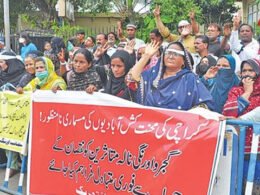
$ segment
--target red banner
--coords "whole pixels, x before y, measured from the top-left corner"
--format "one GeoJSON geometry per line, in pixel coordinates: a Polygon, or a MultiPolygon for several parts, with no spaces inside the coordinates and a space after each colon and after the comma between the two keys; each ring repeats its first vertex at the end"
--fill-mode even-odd
{"type": "Polygon", "coordinates": [[[78,194],[82,195],[127,194],[158,194],[182,194],[186,195],[193,194],[200,195],[209,193],[212,182],[212,174],[219,143],[220,123],[214,120],[207,119],[197,114],[185,112],[161,109],[124,107],[95,105],[49,102],[33,102],[33,115],[30,160],[30,185],[29,190],[31,194],[66,195],[78,194]]]}

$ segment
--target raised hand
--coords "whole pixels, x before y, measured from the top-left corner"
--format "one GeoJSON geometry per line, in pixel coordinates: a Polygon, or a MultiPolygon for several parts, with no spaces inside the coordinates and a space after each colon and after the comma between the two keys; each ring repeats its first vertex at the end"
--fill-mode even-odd
{"type": "Polygon", "coordinates": [[[213,66],[211,67],[210,67],[204,76],[205,79],[210,79],[215,77],[218,72],[219,68],[217,66],[213,66]]]}
{"type": "Polygon", "coordinates": [[[190,11],[189,13],[189,17],[191,21],[194,20],[195,20],[195,12],[194,11],[190,11]]]}
{"type": "Polygon", "coordinates": [[[241,19],[241,15],[238,13],[236,13],[233,17],[232,22],[233,20],[233,30],[238,30],[238,29],[240,25],[241,19]]]}
{"type": "Polygon", "coordinates": [[[123,33],[122,27],[122,23],[123,22],[119,21],[117,23],[117,31],[118,37],[121,37],[123,33]]]}
{"type": "Polygon", "coordinates": [[[124,49],[126,51],[130,54],[133,54],[134,50],[134,47],[136,43],[134,39],[132,39],[132,40],[128,42],[124,49]]]}
{"type": "Polygon", "coordinates": [[[156,17],[160,17],[160,6],[158,5],[156,5],[154,10],[153,11],[154,16],[156,17]]]}
{"type": "Polygon", "coordinates": [[[65,58],[65,52],[63,48],[61,48],[61,51],[57,54],[59,55],[57,55],[60,62],[64,63],[66,61],[65,58]]]}
{"type": "Polygon", "coordinates": [[[232,25],[231,23],[225,23],[224,26],[223,31],[223,35],[226,37],[230,37],[231,33],[231,29],[232,25]]]}
{"type": "Polygon", "coordinates": [[[145,49],[145,53],[143,54],[149,55],[151,57],[157,52],[160,46],[160,43],[158,42],[152,41],[154,42],[152,42],[148,44],[147,45],[145,49]]]}
{"type": "Polygon", "coordinates": [[[101,45],[97,48],[93,55],[94,55],[95,58],[100,58],[108,49],[108,48],[112,47],[107,43],[109,42],[106,42],[105,45],[101,46],[101,45]]]}

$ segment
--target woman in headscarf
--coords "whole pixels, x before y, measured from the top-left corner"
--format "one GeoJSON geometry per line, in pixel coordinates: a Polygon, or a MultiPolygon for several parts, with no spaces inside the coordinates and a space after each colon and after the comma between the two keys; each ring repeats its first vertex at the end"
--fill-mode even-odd
{"type": "Polygon", "coordinates": [[[35,50],[37,51],[32,51],[27,54],[24,61],[25,67],[26,72],[20,80],[17,86],[15,87],[17,87],[16,91],[22,90],[19,88],[22,88],[26,86],[31,80],[35,78],[35,59],[43,55],[41,51],[35,50]]]}
{"type": "Polygon", "coordinates": [[[65,90],[67,87],[65,81],[55,73],[54,66],[52,62],[49,58],[44,57],[40,57],[35,59],[35,76],[36,76],[30,83],[26,85],[23,89],[27,91],[28,90],[33,91],[37,89],[46,90],[53,90],[54,88],[56,89],[65,90]]]}
{"type": "Polygon", "coordinates": [[[214,109],[212,96],[198,78],[191,70],[192,64],[192,58],[180,42],[171,42],[164,51],[157,65],[146,71],[142,72],[143,69],[148,60],[155,54],[159,48],[159,44],[152,43],[147,46],[145,52],[142,57],[133,68],[130,72],[128,80],[138,82],[138,91],[137,102],[144,105],[171,109],[188,110],[197,106],[202,106],[210,109],[214,109]]]}
{"type": "Polygon", "coordinates": [[[227,99],[228,95],[228,93],[233,86],[237,86],[240,82],[239,79],[235,73],[235,68],[236,66],[234,57],[230,55],[224,55],[218,59],[216,66],[209,68],[205,75],[201,78],[202,83],[203,82],[210,92],[215,102],[215,111],[219,113],[222,113],[223,107],[227,99]]]}
{"type": "Polygon", "coordinates": [[[87,49],[83,48],[81,48],[74,53],[73,58],[72,65],[72,69],[64,74],[63,77],[66,82],[68,86],[67,90],[81,91],[85,91],[85,90],[89,93],[91,93],[100,89],[102,85],[101,80],[98,74],[92,65],[93,57],[91,53],[87,49]]]}
{"type": "Polygon", "coordinates": [[[67,70],[65,69],[64,69],[65,71],[61,70],[66,64],[67,59],[68,61],[68,53],[67,53],[65,44],[63,39],[59,37],[53,37],[51,40],[51,48],[49,52],[45,53],[46,55],[43,56],[50,58],[52,61],[54,65],[56,73],[59,75],[61,75],[67,70]]]}
{"type": "MultiPolygon", "coordinates": [[[[238,117],[245,120],[256,119],[260,116],[259,110],[260,104],[260,61],[256,59],[249,59],[242,62],[240,72],[241,70],[241,80],[240,85],[232,88],[228,94],[228,98],[224,106],[223,115],[230,117],[238,117]],[[247,116],[252,115],[249,117],[247,116]]],[[[254,184],[256,186],[255,189],[260,188],[260,179],[259,181],[260,175],[260,143],[258,149],[258,158],[256,166],[254,184]]],[[[248,128],[246,132],[246,137],[245,148],[246,153],[249,153],[251,149],[252,135],[252,128],[248,128]]],[[[246,174],[248,169],[248,163],[249,165],[248,159],[249,155],[246,155],[244,165],[244,178],[246,178],[246,174]]]]}
{"type": "Polygon", "coordinates": [[[102,66],[96,66],[96,68],[103,82],[104,89],[104,93],[107,93],[127,100],[134,101],[135,96],[134,92],[129,89],[125,82],[125,77],[133,65],[135,61],[135,58],[126,51],[124,50],[117,50],[111,57],[111,62],[110,67],[102,66]]]}
{"type": "Polygon", "coordinates": [[[216,65],[217,61],[213,56],[209,55],[204,57],[203,57],[200,62],[196,67],[196,74],[200,77],[201,77],[206,73],[209,68],[216,65]]]}
{"type": "Polygon", "coordinates": [[[12,84],[14,87],[17,86],[20,80],[23,76],[25,73],[25,67],[23,63],[23,62],[16,58],[16,57],[15,53],[6,51],[0,54],[0,87],[8,83],[12,84]]]}

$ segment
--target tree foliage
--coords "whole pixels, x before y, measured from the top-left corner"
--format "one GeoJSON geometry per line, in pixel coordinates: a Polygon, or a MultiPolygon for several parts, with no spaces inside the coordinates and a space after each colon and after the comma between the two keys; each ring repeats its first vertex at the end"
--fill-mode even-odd
{"type": "Polygon", "coordinates": [[[184,19],[189,20],[189,13],[190,11],[194,11],[198,17],[200,15],[201,11],[199,6],[195,4],[193,0],[185,0],[187,1],[179,0],[155,0],[151,5],[151,11],[142,19],[140,19],[141,32],[140,36],[145,40],[147,40],[149,34],[152,29],[156,28],[156,26],[154,18],[152,11],[157,4],[161,7],[161,19],[163,23],[173,31],[177,32],[177,25],[179,21],[184,19]]]}
{"type": "Polygon", "coordinates": [[[83,3],[77,8],[80,8],[76,10],[79,10],[81,12],[89,12],[94,14],[99,13],[106,13],[111,11],[112,9],[112,5],[111,0],[85,0],[84,3],[83,3]]]}
{"type": "MultiPolygon", "coordinates": [[[[33,9],[33,7],[30,1],[31,0],[13,0],[9,1],[9,9],[10,21],[10,25],[11,29],[15,29],[16,27],[18,16],[19,14],[27,12],[32,9],[33,9]]],[[[3,0],[1,0],[0,3],[0,12],[1,16],[4,16],[4,9],[3,0]]],[[[4,27],[4,17],[0,17],[0,28],[3,29],[4,27]]]]}
{"type": "Polygon", "coordinates": [[[235,0],[195,0],[196,4],[200,6],[201,7],[202,15],[202,23],[206,26],[211,23],[216,23],[221,25],[222,27],[224,23],[231,22],[232,20],[232,14],[236,13],[238,11],[238,7],[234,6],[235,0]]]}
{"type": "MultiPolygon", "coordinates": [[[[210,23],[215,22],[221,25],[226,22],[231,21],[232,13],[236,13],[237,9],[234,5],[235,0],[161,0],[86,0],[69,0],[73,3],[75,10],[78,10],[82,12],[101,13],[109,12],[113,10],[117,12],[125,23],[131,22],[137,24],[141,29],[141,35],[147,35],[156,26],[152,12],[153,8],[157,4],[161,6],[161,17],[163,22],[173,31],[177,31],[176,24],[183,19],[189,19],[188,15],[191,10],[195,11],[197,20],[206,26],[210,23]],[[137,4],[142,4],[144,7],[151,3],[151,11],[144,15],[134,12],[134,10],[137,4]]],[[[23,14],[23,19],[29,21],[35,27],[45,29],[50,29],[50,27],[54,25],[57,20],[57,14],[55,10],[55,6],[58,0],[10,0],[10,15],[11,27],[15,27],[17,23],[18,14],[23,14]],[[36,9],[39,14],[33,14],[36,9]]],[[[0,11],[3,16],[3,1],[0,1],[0,11]]],[[[3,18],[0,18],[0,24],[3,29],[3,18]]]]}
{"type": "MultiPolygon", "coordinates": [[[[54,24],[57,19],[57,14],[55,8],[55,6],[58,1],[59,0],[10,0],[9,2],[10,14],[10,25],[12,29],[15,29],[17,24],[18,16],[20,14],[22,14],[24,19],[30,22],[33,27],[44,29],[48,29],[54,24]]],[[[70,2],[74,5],[74,9],[76,10],[82,7],[84,7],[86,0],[70,0],[70,2]]],[[[4,15],[3,11],[3,1],[1,0],[0,3],[0,8],[1,15],[4,15]]],[[[2,29],[4,26],[4,19],[0,17],[0,25],[2,29]]]]}

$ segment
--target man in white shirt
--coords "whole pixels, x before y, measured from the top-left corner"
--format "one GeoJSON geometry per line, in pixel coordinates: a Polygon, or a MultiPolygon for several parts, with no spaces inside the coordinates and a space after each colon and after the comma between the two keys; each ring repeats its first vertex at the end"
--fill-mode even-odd
{"type": "Polygon", "coordinates": [[[231,33],[230,42],[230,49],[232,50],[232,54],[236,59],[236,72],[240,69],[240,65],[242,61],[253,58],[257,58],[259,49],[259,43],[253,37],[253,27],[247,24],[241,24],[240,26],[240,17],[238,16],[234,16],[233,21],[233,29],[231,33]]]}
{"type": "Polygon", "coordinates": [[[126,31],[127,37],[125,38],[122,33],[122,28],[120,24],[118,24],[118,36],[121,42],[122,41],[126,40],[128,42],[134,39],[135,43],[134,49],[136,50],[141,46],[145,44],[145,42],[143,40],[136,38],[136,33],[137,27],[133,24],[128,24],[126,27],[126,31]]]}

